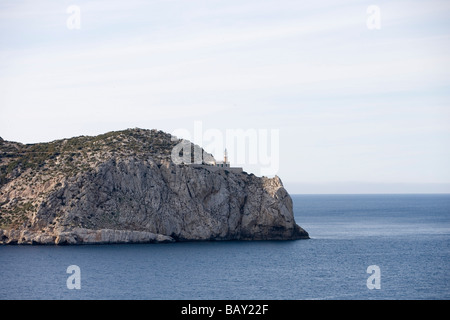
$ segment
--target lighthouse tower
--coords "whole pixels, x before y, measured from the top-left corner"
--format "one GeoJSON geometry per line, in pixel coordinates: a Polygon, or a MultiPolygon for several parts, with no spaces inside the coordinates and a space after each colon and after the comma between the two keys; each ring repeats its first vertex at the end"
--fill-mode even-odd
{"type": "Polygon", "coordinates": [[[229,168],[230,166],[230,164],[228,160],[228,153],[226,148],[224,151],[224,158],[223,162],[216,162],[216,166],[219,167],[224,167],[229,168]]]}
{"type": "Polygon", "coordinates": [[[228,159],[228,155],[227,150],[225,147],[224,154],[224,162],[225,164],[229,164],[228,159]]]}

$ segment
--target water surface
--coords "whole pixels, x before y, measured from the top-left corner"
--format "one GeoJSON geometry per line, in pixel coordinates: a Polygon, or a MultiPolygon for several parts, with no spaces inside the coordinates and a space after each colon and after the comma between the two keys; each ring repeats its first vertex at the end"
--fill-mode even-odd
{"type": "Polygon", "coordinates": [[[58,246],[0,246],[0,299],[450,299],[450,195],[292,195],[296,221],[310,233],[311,239],[295,241],[223,242],[197,242],[165,244],[58,246]],[[66,285],[67,276],[66,270],[69,265],[79,265],[81,272],[81,290],[69,290],[66,285]],[[369,290],[366,284],[370,274],[365,272],[370,264],[379,266],[381,273],[381,289],[369,290]]]}

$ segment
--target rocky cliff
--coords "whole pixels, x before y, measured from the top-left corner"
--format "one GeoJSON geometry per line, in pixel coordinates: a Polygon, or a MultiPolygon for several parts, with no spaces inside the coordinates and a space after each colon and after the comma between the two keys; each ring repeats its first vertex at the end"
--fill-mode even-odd
{"type": "MultiPolygon", "coordinates": [[[[130,129],[92,137],[84,136],[45,143],[25,145],[0,139],[0,244],[63,244],[163,242],[202,240],[287,240],[308,238],[308,234],[294,222],[292,200],[278,177],[273,178],[257,177],[252,174],[231,172],[226,170],[211,171],[207,165],[175,164],[171,159],[171,153],[179,142],[168,134],[154,130],[130,129]]],[[[212,160],[212,156],[201,150],[202,159],[212,160]]]]}

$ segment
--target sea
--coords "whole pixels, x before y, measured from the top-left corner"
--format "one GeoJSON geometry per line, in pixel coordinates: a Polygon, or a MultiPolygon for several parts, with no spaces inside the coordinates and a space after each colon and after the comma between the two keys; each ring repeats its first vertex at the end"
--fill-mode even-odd
{"type": "Polygon", "coordinates": [[[356,300],[376,299],[387,300],[446,300],[450,298],[450,194],[390,194],[386,195],[292,195],[296,222],[309,232],[311,239],[292,241],[238,241],[192,242],[160,244],[85,245],[71,246],[32,246],[26,245],[0,246],[0,299],[86,299],[219,300],[302,300],[307,299],[356,300]]]}

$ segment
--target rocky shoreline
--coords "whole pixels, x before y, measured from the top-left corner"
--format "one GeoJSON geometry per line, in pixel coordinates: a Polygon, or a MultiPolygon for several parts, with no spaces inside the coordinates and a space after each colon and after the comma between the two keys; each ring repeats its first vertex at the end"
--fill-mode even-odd
{"type": "MultiPolygon", "coordinates": [[[[308,239],[308,233],[295,223],[291,198],[279,178],[258,177],[244,172],[231,172],[225,169],[213,171],[198,165],[176,164],[170,158],[172,149],[178,142],[166,133],[154,130],[129,129],[93,137],[79,137],[42,144],[28,145],[0,140],[0,244],[97,244],[120,243],[162,243],[180,241],[241,240],[285,240],[308,239]]],[[[202,154],[210,159],[213,157],[202,150],[202,154]]]]}

